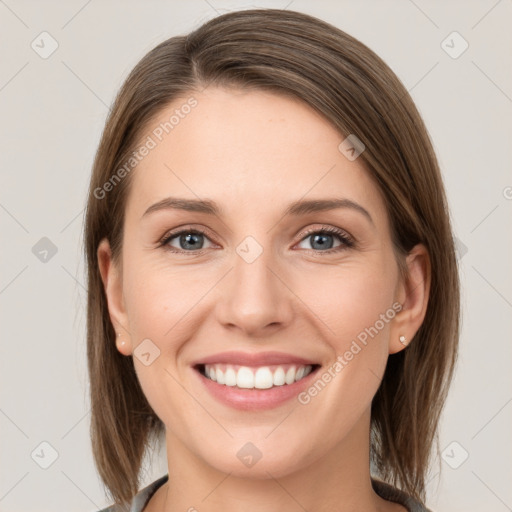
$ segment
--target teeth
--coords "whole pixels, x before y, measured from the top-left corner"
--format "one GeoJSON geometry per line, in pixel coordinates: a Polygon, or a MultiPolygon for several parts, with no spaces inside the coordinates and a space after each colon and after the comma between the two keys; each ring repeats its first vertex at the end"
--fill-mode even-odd
{"type": "Polygon", "coordinates": [[[225,374],[225,385],[232,386],[236,386],[237,382],[237,376],[233,368],[227,368],[225,374]]]}
{"type": "Polygon", "coordinates": [[[255,378],[253,372],[249,368],[245,367],[241,367],[238,371],[237,375],[236,386],[240,388],[245,388],[249,389],[255,387],[255,378]]]}
{"type": "Polygon", "coordinates": [[[311,373],[312,369],[312,365],[300,366],[293,365],[284,367],[282,366],[267,366],[255,368],[233,365],[215,364],[213,365],[205,365],[205,375],[211,380],[223,385],[234,386],[244,389],[268,389],[275,386],[289,385],[305,377],[311,373]]]}
{"type": "Polygon", "coordinates": [[[291,383],[295,382],[295,367],[290,367],[287,372],[286,375],[285,380],[286,384],[293,384],[291,383]]]}
{"type": "Polygon", "coordinates": [[[284,385],[286,381],[285,380],[285,373],[283,368],[281,367],[280,367],[274,372],[273,377],[273,384],[277,386],[284,385]]]}

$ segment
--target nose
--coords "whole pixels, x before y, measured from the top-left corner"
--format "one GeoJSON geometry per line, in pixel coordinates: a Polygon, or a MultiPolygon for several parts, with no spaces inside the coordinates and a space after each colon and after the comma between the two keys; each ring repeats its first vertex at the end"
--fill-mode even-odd
{"type": "Polygon", "coordinates": [[[286,284],[286,280],[275,261],[270,256],[270,250],[264,250],[261,255],[251,262],[234,253],[234,266],[229,273],[220,289],[220,298],[216,306],[217,320],[227,329],[238,330],[251,337],[265,336],[288,325],[291,321],[293,314],[293,300],[295,296],[286,284]]]}

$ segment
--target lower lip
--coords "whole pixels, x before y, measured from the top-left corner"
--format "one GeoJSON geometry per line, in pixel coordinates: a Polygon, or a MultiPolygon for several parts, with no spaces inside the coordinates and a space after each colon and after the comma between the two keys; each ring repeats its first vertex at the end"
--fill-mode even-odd
{"type": "Polygon", "coordinates": [[[288,385],[276,386],[266,389],[242,389],[235,386],[228,386],[220,384],[202,375],[199,370],[195,369],[194,370],[212,396],[224,404],[240,410],[253,411],[275,408],[298,396],[303,390],[309,386],[312,380],[317,373],[320,367],[316,367],[310,374],[300,380],[288,385]]]}

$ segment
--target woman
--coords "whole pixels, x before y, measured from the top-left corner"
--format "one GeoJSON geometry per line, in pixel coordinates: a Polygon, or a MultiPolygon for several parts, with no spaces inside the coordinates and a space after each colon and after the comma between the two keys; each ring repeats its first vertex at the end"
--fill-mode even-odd
{"type": "Polygon", "coordinates": [[[133,511],[306,510],[425,511],[425,482],[440,417],[456,361],[459,330],[459,283],[448,209],[439,168],[425,127],[407,91],[384,62],[360,42],[323,21],[298,12],[268,9],[234,12],[214,18],[187,36],[170,38],[151,51],[138,63],[121,89],[105,127],[94,164],[87,210],[85,239],[88,265],[88,359],[91,388],[93,453],[98,470],[115,503],[133,511]],[[165,436],[168,473],[139,492],[142,459],[159,435],[165,436]]]}

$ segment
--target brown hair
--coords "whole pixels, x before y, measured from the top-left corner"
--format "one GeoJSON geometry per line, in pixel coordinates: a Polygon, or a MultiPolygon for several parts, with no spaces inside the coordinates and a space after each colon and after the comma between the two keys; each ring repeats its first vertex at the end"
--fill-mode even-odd
{"type": "Polygon", "coordinates": [[[121,355],[116,349],[115,336],[98,267],[97,248],[103,237],[110,241],[114,261],[119,261],[122,244],[125,203],[131,180],[129,174],[104,195],[97,193],[126,161],[148,123],[172,101],[210,85],[229,86],[267,90],[301,99],[328,119],[342,135],[355,134],[367,147],[360,156],[384,197],[390,219],[393,243],[402,275],[406,270],[403,257],[418,243],[423,243],[429,252],[431,267],[430,295],[424,322],[406,349],[390,356],[381,385],[372,401],[371,432],[371,462],[378,476],[418,499],[425,500],[425,480],[435,439],[439,453],[438,425],[457,357],[459,330],[459,278],[447,204],[439,167],[426,128],[409,94],[390,68],[365,45],[328,23],[302,13],[275,9],[258,9],[228,13],[211,20],[188,35],[167,39],[144,56],[127,78],[117,96],[100,141],[91,178],[85,225],[85,239],[88,274],[87,349],[91,399],[91,434],[94,459],[100,475],[115,502],[127,504],[139,489],[141,465],[152,435],[160,435],[165,427],[151,408],[140,387],[131,358],[121,355]]]}

